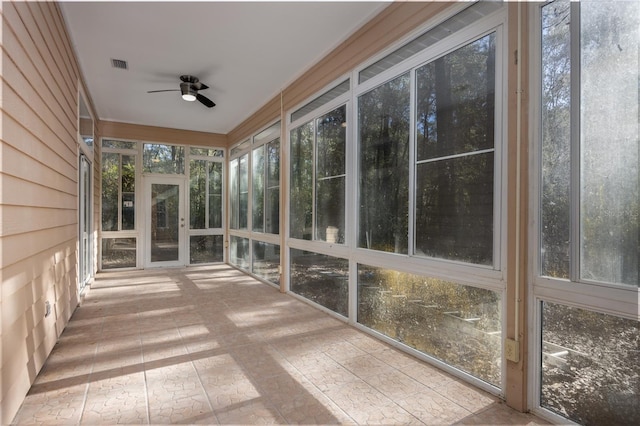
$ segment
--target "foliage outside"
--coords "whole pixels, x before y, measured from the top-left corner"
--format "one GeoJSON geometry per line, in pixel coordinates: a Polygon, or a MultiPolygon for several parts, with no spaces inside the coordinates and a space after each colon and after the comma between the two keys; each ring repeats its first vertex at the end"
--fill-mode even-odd
{"type": "Polygon", "coordinates": [[[501,386],[501,299],[498,292],[462,285],[437,279],[369,266],[358,265],[358,322],[394,339],[496,386],[501,386]]]}

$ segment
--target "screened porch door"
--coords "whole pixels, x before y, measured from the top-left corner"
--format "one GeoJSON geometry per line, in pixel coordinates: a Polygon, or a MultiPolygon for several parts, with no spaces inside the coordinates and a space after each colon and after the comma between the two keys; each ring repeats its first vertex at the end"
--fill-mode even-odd
{"type": "Polygon", "coordinates": [[[145,179],[145,211],[146,215],[145,236],[145,267],[173,266],[182,266],[186,264],[185,235],[184,179],[180,178],[152,177],[145,179]]]}

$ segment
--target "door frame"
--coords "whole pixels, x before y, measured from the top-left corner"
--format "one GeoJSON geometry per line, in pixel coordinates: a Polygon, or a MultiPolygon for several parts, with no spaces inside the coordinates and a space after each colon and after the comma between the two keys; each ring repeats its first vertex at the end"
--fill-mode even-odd
{"type": "Polygon", "coordinates": [[[145,176],[143,180],[144,214],[144,258],[143,260],[144,268],[169,267],[181,267],[188,265],[188,251],[186,233],[187,229],[185,179],[184,177],[166,176],[145,176]],[[151,197],[152,192],[151,189],[153,184],[177,185],[179,192],[179,204],[178,212],[180,225],[178,229],[178,260],[171,261],[151,262],[151,228],[152,224],[151,215],[152,208],[151,197]]]}

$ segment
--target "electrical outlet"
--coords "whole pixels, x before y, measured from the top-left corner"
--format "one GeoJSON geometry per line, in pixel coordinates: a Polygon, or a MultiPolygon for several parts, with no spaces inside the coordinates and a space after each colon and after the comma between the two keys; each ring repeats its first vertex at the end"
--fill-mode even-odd
{"type": "Polygon", "coordinates": [[[506,339],[504,349],[506,359],[515,363],[519,362],[519,342],[513,339],[506,339]]]}

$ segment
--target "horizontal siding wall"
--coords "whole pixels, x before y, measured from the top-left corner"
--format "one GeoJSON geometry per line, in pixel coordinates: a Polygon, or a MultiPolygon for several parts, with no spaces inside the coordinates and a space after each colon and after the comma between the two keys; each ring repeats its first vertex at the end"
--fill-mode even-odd
{"type": "Polygon", "coordinates": [[[227,147],[227,136],[222,134],[193,131],[141,125],[106,121],[100,121],[98,131],[101,137],[119,139],[154,142],[172,144],[178,144],[217,147],[227,147]]]}
{"type": "Polygon", "coordinates": [[[58,6],[48,2],[2,2],[1,17],[2,22],[0,108],[1,131],[0,208],[0,274],[2,287],[0,294],[1,317],[0,402],[0,424],[10,423],[39,371],[77,305],[77,211],[78,207],[77,88],[79,73],[77,63],[58,6]],[[51,315],[45,317],[46,302],[51,303],[51,315]]]}

